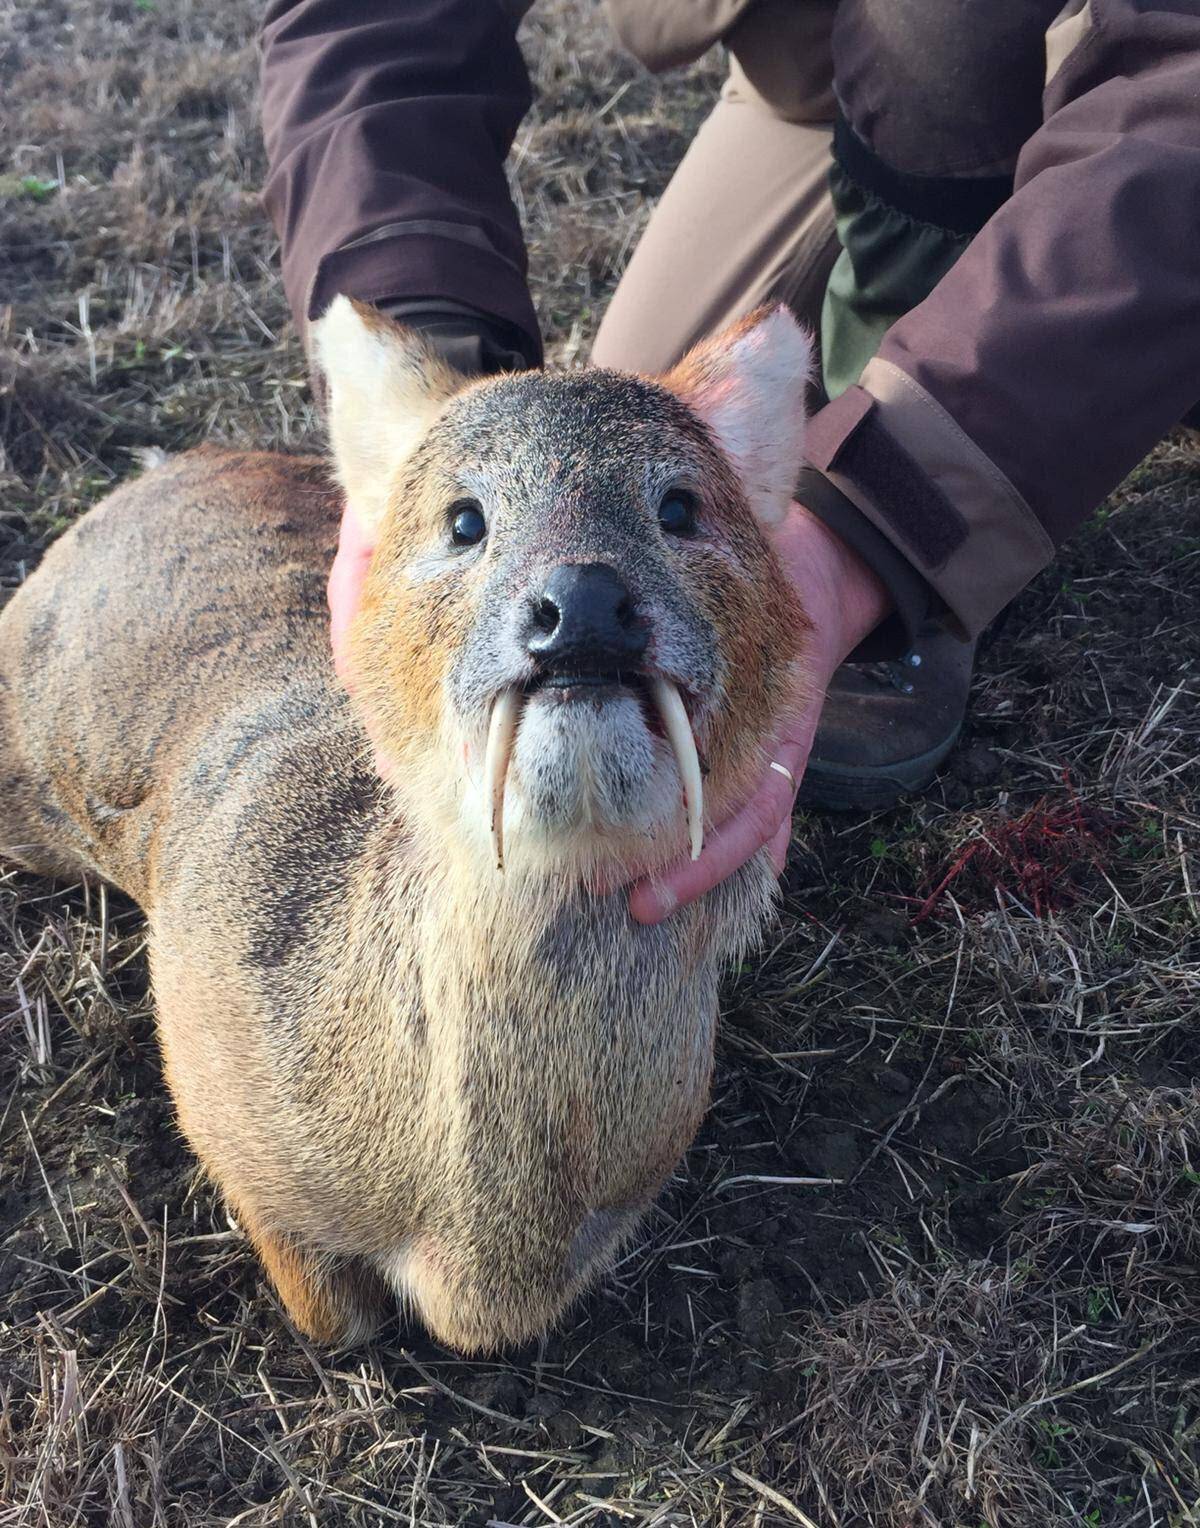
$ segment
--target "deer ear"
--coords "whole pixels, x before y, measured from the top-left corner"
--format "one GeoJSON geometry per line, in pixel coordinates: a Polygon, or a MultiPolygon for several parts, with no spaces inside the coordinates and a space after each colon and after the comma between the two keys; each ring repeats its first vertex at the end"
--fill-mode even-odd
{"type": "Polygon", "coordinates": [[[339,294],[312,328],[314,358],[328,389],[329,430],[337,476],[365,529],[376,530],[384,516],[390,484],[398,467],[414,451],[447,400],[464,385],[464,378],[450,367],[419,333],[404,327],[372,307],[339,294]]]}
{"type": "Polygon", "coordinates": [[[812,363],[812,343],[784,306],[757,309],[731,328],[693,348],[661,381],[705,421],[737,470],[753,511],[762,523],[772,526],[782,519],[793,496],[802,457],[805,428],[804,394],[812,363]]]}

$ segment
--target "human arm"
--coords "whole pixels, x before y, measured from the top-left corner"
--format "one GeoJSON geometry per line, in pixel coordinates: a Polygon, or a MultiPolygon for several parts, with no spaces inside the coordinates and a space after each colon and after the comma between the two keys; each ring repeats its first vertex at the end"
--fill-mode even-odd
{"type": "MultiPolygon", "coordinates": [[[[404,5],[368,0],[348,7],[339,0],[273,0],[266,8],[262,37],[262,118],[269,165],[264,195],[280,238],[285,289],[302,335],[338,292],[373,303],[425,332],[451,363],[468,374],[539,364],[541,354],[537,322],[527,288],[524,241],[504,176],[504,161],[530,100],[530,84],[514,34],[524,3],[478,5],[474,0],[430,0],[404,5]]],[[[329,585],[332,648],[339,677],[348,680],[343,642],[372,556],[371,538],[350,504],[346,505],[329,585]]]]}
{"type": "Polygon", "coordinates": [[[1200,396],[1200,354],[1194,342],[1199,268],[1194,232],[1200,178],[1200,10],[1146,0],[1080,0],[1054,22],[1047,39],[1051,78],[1044,97],[1045,120],[1018,158],[1014,190],[926,300],[893,325],[860,381],[812,420],[808,457],[912,561],[957,629],[973,636],[1051,559],[1054,550],[1200,396]]]}
{"type": "MultiPolygon", "coordinates": [[[[893,326],[861,379],[812,420],[805,450],[835,499],[900,553],[927,588],[930,606],[962,635],[975,636],[1048,561],[1059,544],[1200,396],[1200,355],[1194,334],[1200,276],[1194,230],[1200,186],[1200,11],[1143,0],[1077,0],[1050,29],[1046,120],[1019,157],[1014,192],[925,301],[893,326]]],[[[758,847],[786,843],[791,791],[784,777],[768,774],[747,809],[717,830],[700,862],[671,869],[660,885],[671,906],[700,896],[758,847]]],[[[647,883],[633,893],[634,915],[651,922],[663,915],[647,883]]],[[[806,756],[816,718],[805,712],[787,725],[806,756]]],[[[910,631],[920,602],[898,599],[910,631]]]]}
{"type": "Polygon", "coordinates": [[[541,357],[538,328],[527,286],[524,242],[504,174],[504,161],[531,98],[529,79],[514,35],[523,5],[444,0],[399,4],[386,0],[271,0],[262,31],[262,119],[269,166],[263,195],[280,237],[285,290],[302,333],[338,292],[390,308],[411,322],[425,314],[474,317],[491,343],[536,365],[541,357]]]}

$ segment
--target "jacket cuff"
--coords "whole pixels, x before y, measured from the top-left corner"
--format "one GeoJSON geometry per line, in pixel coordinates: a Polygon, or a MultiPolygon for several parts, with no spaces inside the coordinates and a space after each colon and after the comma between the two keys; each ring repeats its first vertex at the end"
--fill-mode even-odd
{"type": "Polygon", "coordinates": [[[466,224],[424,219],[389,225],[324,255],[313,277],[304,310],[308,323],[320,316],[336,295],[343,294],[379,306],[414,301],[429,309],[444,302],[465,304],[490,316],[517,332],[519,350],[528,365],[541,365],[542,351],[538,324],[523,272],[496,249],[482,229],[466,224]]]}
{"type": "Polygon", "coordinates": [[[417,299],[380,302],[377,306],[392,319],[420,332],[451,366],[468,378],[530,369],[534,364],[525,352],[523,335],[513,327],[461,303],[417,299]]]}
{"type": "Polygon", "coordinates": [[[894,609],[847,658],[852,662],[879,661],[900,657],[914,647],[918,633],[938,602],[926,582],[911,564],[842,491],[815,467],[802,467],[796,488],[796,498],[805,508],[844,541],[878,577],[891,598],[894,609]]]}
{"type": "Polygon", "coordinates": [[[949,624],[961,636],[974,638],[1053,557],[1055,547],[1024,498],[933,397],[896,365],[875,357],[864,370],[860,383],[839,396],[812,419],[806,440],[807,457],[917,571],[945,607],[949,624]]]}

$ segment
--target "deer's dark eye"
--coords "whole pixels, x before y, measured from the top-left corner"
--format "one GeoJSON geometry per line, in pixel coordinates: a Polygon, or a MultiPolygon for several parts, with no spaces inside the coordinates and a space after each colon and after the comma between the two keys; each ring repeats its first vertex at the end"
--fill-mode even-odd
{"type": "Polygon", "coordinates": [[[696,528],[696,504],[692,495],[680,490],[673,490],[664,497],[659,506],[658,514],[659,524],[664,532],[671,535],[684,537],[694,535],[696,528]]]}
{"type": "Polygon", "coordinates": [[[479,505],[473,501],[467,500],[453,506],[453,517],[451,525],[451,532],[453,544],[460,547],[473,546],[482,541],[486,535],[487,529],[486,521],[479,505]]]}

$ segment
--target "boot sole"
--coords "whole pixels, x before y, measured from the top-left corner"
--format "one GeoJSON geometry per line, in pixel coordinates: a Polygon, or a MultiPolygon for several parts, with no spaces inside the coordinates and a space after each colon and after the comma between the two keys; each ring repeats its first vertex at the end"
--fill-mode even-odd
{"type": "Polygon", "coordinates": [[[924,792],[932,783],[941,765],[956,743],[961,730],[960,726],[947,738],[926,753],[885,765],[869,766],[830,765],[810,758],[800,786],[797,804],[806,809],[833,812],[873,812],[890,808],[905,796],[924,792]]]}

